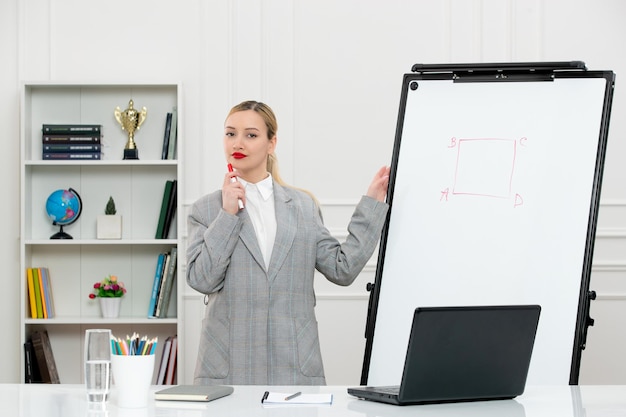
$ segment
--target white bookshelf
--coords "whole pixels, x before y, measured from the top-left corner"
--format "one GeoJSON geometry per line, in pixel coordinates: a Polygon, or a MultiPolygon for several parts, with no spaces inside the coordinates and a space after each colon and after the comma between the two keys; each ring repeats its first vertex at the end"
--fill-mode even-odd
{"type": "MultiPolygon", "coordinates": [[[[161,319],[148,319],[147,315],[158,254],[180,245],[181,207],[179,196],[177,212],[167,239],[154,239],[166,180],[178,179],[178,190],[182,188],[181,150],[184,133],[182,124],[181,87],[179,83],[69,83],[33,82],[23,84],[21,90],[21,167],[20,206],[21,238],[20,242],[21,288],[21,344],[25,342],[33,331],[44,329],[48,331],[61,383],[83,383],[83,344],[85,330],[89,328],[110,328],[114,335],[121,336],[135,332],[159,338],[155,368],[160,364],[162,350],[167,336],[179,335],[179,360],[182,351],[182,281],[179,265],[167,316],[161,319]],[[102,125],[102,161],[42,161],[42,124],[97,124],[102,125]],[[53,226],[45,211],[45,202],[52,191],[71,187],[78,192],[82,200],[83,209],[79,220],[63,228],[73,239],[53,240],[49,237],[60,230],[58,226],[53,226]],[[47,267],[50,273],[55,313],[52,319],[31,319],[26,274],[27,267],[47,267]],[[94,284],[109,274],[117,275],[128,290],[122,301],[120,317],[115,319],[101,319],[98,301],[87,298],[94,284]],[[123,150],[128,137],[115,120],[114,109],[119,106],[123,111],[132,97],[135,109],[147,108],[147,119],[135,135],[140,160],[123,160],[123,150]],[[103,213],[108,197],[113,195],[118,214],[122,216],[122,240],[100,240],[96,238],[96,217],[103,213]],[[161,160],[166,115],[175,105],[178,111],[177,160],[161,160]]],[[[184,380],[183,369],[179,366],[177,380],[184,380]]]]}

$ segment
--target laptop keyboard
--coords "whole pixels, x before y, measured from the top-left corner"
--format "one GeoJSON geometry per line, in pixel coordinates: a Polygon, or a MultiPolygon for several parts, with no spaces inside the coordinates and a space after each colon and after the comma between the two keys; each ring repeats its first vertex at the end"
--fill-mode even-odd
{"type": "Polygon", "coordinates": [[[375,387],[375,391],[386,394],[398,394],[399,392],[399,388],[401,388],[397,385],[393,386],[385,386],[375,387]]]}

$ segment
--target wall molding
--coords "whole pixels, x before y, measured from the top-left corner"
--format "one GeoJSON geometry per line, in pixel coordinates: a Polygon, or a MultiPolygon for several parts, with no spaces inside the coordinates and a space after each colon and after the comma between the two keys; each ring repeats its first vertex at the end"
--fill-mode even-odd
{"type": "Polygon", "coordinates": [[[626,272],[626,259],[623,261],[604,261],[602,260],[594,261],[592,265],[592,272],[626,272]]]}
{"type": "Polygon", "coordinates": [[[605,199],[601,199],[600,202],[600,207],[606,206],[609,207],[622,207],[622,206],[626,208],[626,199],[607,198],[605,199]]]}
{"type": "Polygon", "coordinates": [[[626,301],[626,293],[600,293],[596,292],[596,300],[592,301],[593,304],[593,302],[602,301],[626,301]]]}
{"type": "Polygon", "coordinates": [[[600,238],[605,239],[609,239],[614,238],[612,239],[626,238],[626,228],[618,227],[606,227],[602,228],[598,228],[596,231],[596,239],[600,238]]]}

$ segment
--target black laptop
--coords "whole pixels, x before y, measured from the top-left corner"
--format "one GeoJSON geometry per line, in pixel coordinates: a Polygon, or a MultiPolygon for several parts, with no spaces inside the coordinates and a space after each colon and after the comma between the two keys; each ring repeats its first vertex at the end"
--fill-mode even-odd
{"type": "Polygon", "coordinates": [[[427,307],[422,307],[415,310],[401,382],[399,386],[375,387],[364,386],[348,388],[348,393],[359,398],[398,405],[421,404],[504,399],[510,399],[522,394],[525,386],[541,309],[539,305],[510,305],[503,306],[427,307]]]}

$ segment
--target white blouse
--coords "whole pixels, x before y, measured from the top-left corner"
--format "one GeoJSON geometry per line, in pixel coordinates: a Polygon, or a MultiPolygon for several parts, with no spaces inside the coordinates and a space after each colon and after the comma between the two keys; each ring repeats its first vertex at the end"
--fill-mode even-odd
{"type": "Polygon", "coordinates": [[[255,230],[259,246],[263,256],[266,270],[268,269],[274,244],[276,234],[277,224],[275,213],[275,205],[273,195],[273,180],[271,174],[268,173],[268,177],[261,181],[255,184],[247,182],[238,177],[238,180],[245,186],[246,198],[246,205],[245,210],[247,210],[255,230]]]}

